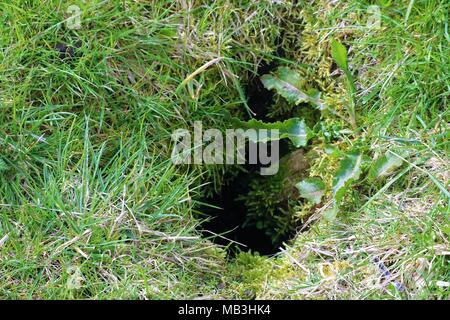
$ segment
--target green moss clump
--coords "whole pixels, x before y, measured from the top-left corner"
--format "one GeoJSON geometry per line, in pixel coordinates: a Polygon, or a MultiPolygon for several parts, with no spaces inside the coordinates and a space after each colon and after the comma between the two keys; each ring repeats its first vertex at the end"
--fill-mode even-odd
{"type": "Polygon", "coordinates": [[[294,213],[295,209],[299,202],[298,192],[294,185],[307,176],[309,165],[307,158],[303,149],[299,149],[287,155],[280,160],[278,173],[273,176],[258,176],[252,180],[249,187],[250,191],[239,199],[244,201],[248,211],[246,225],[254,225],[271,237],[273,242],[276,243],[296,228],[296,221],[294,213]]]}
{"type": "Polygon", "coordinates": [[[264,286],[265,280],[272,271],[273,270],[271,259],[260,255],[246,252],[242,252],[237,256],[233,262],[228,265],[227,271],[227,276],[224,282],[230,284],[224,294],[228,296],[233,296],[240,299],[252,299],[260,295],[260,293],[264,286]]]}

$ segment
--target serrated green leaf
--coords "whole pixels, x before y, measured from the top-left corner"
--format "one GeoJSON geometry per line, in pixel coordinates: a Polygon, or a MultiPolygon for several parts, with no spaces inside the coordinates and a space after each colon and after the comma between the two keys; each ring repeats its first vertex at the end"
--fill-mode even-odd
{"type": "Polygon", "coordinates": [[[306,146],[308,141],[312,136],[312,132],[306,125],[304,121],[298,118],[292,118],[282,122],[266,123],[253,119],[247,122],[234,118],[234,127],[246,130],[249,129],[256,129],[256,132],[246,132],[243,134],[253,142],[267,142],[287,138],[291,140],[295,147],[299,147],[306,146]],[[275,129],[279,130],[278,138],[271,135],[270,130],[275,129]],[[266,132],[260,131],[260,129],[266,129],[266,132]]]}
{"type": "Polygon", "coordinates": [[[263,85],[269,90],[275,89],[280,95],[290,102],[297,104],[304,102],[310,103],[312,104],[321,110],[326,108],[320,98],[320,92],[317,90],[310,90],[306,91],[302,89],[302,79],[299,73],[286,67],[279,67],[275,73],[263,75],[261,78],[263,85]]]}
{"type": "Polygon", "coordinates": [[[325,193],[325,188],[326,188],[324,183],[321,179],[317,178],[308,178],[296,184],[296,188],[299,190],[300,196],[307,199],[315,204],[319,204],[320,203],[322,198],[325,193]]]}
{"type": "Polygon", "coordinates": [[[341,162],[339,168],[335,175],[333,182],[333,191],[334,197],[336,202],[339,203],[351,183],[359,179],[361,171],[361,164],[364,156],[360,153],[349,153],[341,162]]]}
{"type": "Polygon", "coordinates": [[[347,48],[346,50],[345,46],[333,39],[332,41],[331,39],[331,53],[333,58],[338,66],[345,71],[348,71],[347,48]]]}
{"type": "Polygon", "coordinates": [[[388,151],[382,156],[377,159],[372,165],[369,171],[369,180],[374,180],[381,177],[385,177],[391,174],[395,169],[399,168],[403,164],[403,160],[398,157],[392,153],[388,151]]]}

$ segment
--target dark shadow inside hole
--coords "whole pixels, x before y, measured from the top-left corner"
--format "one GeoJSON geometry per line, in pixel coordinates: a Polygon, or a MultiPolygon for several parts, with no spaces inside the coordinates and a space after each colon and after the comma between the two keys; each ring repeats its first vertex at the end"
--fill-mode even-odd
{"type": "MultiPolygon", "coordinates": [[[[210,197],[206,197],[200,201],[218,208],[215,208],[205,205],[198,208],[199,211],[210,218],[202,224],[204,236],[209,237],[216,243],[228,247],[228,253],[233,256],[240,251],[246,251],[257,252],[262,255],[269,255],[278,252],[283,243],[289,240],[293,235],[292,233],[284,234],[274,243],[271,235],[257,228],[255,224],[245,224],[247,220],[247,208],[243,200],[238,199],[240,196],[245,195],[249,192],[249,185],[252,179],[256,175],[260,175],[260,164],[252,165],[244,165],[245,169],[236,175],[225,177],[226,184],[224,184],[219,192],[210,197]],[[214,237],[213,234],[219,235],[214,237]]],[[[280,154],[283,154],[287,149],[287,144],[282,142],[280,146],[280,154]]]]}
{"type": "MultiPolygon", "coordinates": [[[[251,165],[246,163],[243,171],[236,174],[230,174],[224,177],[225,184],[222,186],[221,190],[212,196],[204,198],[199,201],[212,206],[204,205],[197,208],[197,210],[205,215],[201,218],[210,217],[202,225],[204,236],[210,238],[216,243],[227,247],[229,255],[233,256],[240,251],[248,251],[257,252],[262,255],[269,255],[278,252],[283,243],[287,241],[293,236],[292,232],[280,236],[276,242],[273,242],[271,235],[257,228],[255,224],[244,224],[247,220],[248,209],[245,204],[239,197],[248,193],[251,179],[258,175],[261,167],[267,167],[260,164],[251,165]],[[211,206],[218,207],[213,209],[211,206]],[[219,236],[213,236],[214,233],[219,236]]],[[[268,119],[267,115],[273,102],[273,92],[265,89],[260,80],[260,75],[269,73],[278,67],[276,63],[267,64],[263,63],[258,70],[258,75],[249,81],[246,90],[248,98],[248,104],[254,113],[256,119],[271,122],[275,119],[268,119]]],[[[279,142],[280,150],[279,158],[281,158],[289,152],[289,144],[285,139],[279,142]]]]}

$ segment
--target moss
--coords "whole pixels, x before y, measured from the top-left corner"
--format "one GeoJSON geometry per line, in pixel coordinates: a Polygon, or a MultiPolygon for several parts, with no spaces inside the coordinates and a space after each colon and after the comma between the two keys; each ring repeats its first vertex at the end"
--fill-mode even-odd
{"type": "Polygon", "coordinates": [[[269,258],[255,254],[245,252],[241,252],[228,266],[228,275],[223,281],[230,284],[226,290],[233,293],[230,294],[237,298],[248,299],[259,296],[264,287],[264,284],[272,270],[272,260],[269,258]]]}
{"type": "Polygon", "coordinates": [[[303,149],[299,149],[280,159],[279,170],[275,176],[258,176],[254,177],[250,184],[250,190],[247,194],[242,195],[240,199],[244,201],[248,211],[247,224],[253,224],[259,229],[264,230],[266,234],[270,236],[273,242],[277,243],[291,233],[296,227],[296,222],[293,214],[299,201],[298,193],[295,187],[296,184],[308,175],[308,171],[309,165],[303,149]]]}

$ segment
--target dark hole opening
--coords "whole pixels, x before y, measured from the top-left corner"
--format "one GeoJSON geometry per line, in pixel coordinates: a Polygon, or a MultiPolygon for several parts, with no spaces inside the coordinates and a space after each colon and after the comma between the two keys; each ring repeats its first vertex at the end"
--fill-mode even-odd
{"type": "MultiPolygon", "coordinates": [[[[239,199],[239,197],[248,193],[251,179],[260,174],[261,164],[252,165],[248,164],[242,166],[245,168],[237,174],[229,175],[224,177],[225,183],[217,193],[209,197],[203,198],[200,202],[207,204],[199,207],[197,210],[210,218],[202,224],[204,236],[212,239],[212,241],[220,245],[227,247],[229,255],[233,256],[240,251],[246,251],[257,252],[262,255],[269,255],[278,252],[283,243],[289,240],[293,235],[293,231],[288,232],[278,237],[276,241],[265,231],[257,228],[256,224],[246,224],[248,211],[244,201],[239,199]],[[219,236],[211,236],[215,234],[219,236]]],[[[260,81],[259,76],[268,73],[277,67],[276,63],[262,64],[258,71],[258,75],[251,80],[246,89],[248,100],[248,104],[255,114],[255,119],[266,121],[273,121],[273,119],[268,119],[267,114],[273,101],[273,93],[265,89],[260,81]]],[[[279,143],[280,158],[289,152],[289,143],[282,139],[279,143]]]]}
{"type": "MultiPolygon", "coordinates": [[[[255,223],[246,224],[247,220],[248,209],[244,201],[238,198],[249,193],[249,185],[253,177],[260,174],[259,171],[260,165],[244,165],[245,170],[241,171],[236,175],[230,176],[225,176],[225,183],[219,192],[209,197],[202,199],[202,202],[218,208],[215,208],[205,205],[198,209],[210,218],[202,224],[205,237],[211,237],[212,233],[219,235],[212,238],[213,242],[223,246],[227,246],[229,255],[233,256],[240,251],[248,251],[257,252],[262,255],[269,255],[278,252],[283,243],[289,240],[294,235],[290,232],[282,235],[274,242],[272,237],[263,230],[257,228],[255,223]]],[[[280,145],[280,154],[282,154],[281,150],[286,148],[280,145]]]]}

